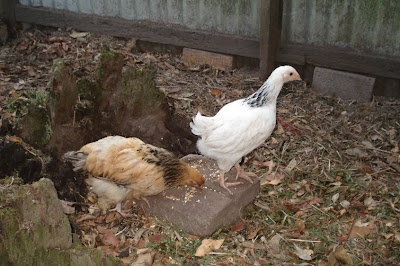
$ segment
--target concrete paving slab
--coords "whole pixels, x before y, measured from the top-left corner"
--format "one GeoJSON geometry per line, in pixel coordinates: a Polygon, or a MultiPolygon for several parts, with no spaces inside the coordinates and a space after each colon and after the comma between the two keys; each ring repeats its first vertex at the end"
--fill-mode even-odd
{"type": "Polygon", "coordinates": [[[348,100],[356,100],[362,102],[367,102],[371,100],[373,88],[375,82],[375,78],[357,74],[329,69],[319,67],[315,67],[314,72],[312,85],[312,89],[317,92],[327,95],[337,97],[348,100]]]}
{"type": "MultiPolygon", "coordinates": [[[[232,197],[229,193],[219,186],[217,179],[219,175],[219,170],[214,160],[212,160],[200,155],[188,155],[182,158],[185,162],[199,170],[205,177],[206,181],[202,190],[198,190],[191,187],[182,187],[170,189],[152,197],[147,198],[150,204],[150,208],[144,201],[138,202],[146,213],[153,215],[170,222],[188,233],[202,237],[210,235],[221,227],[230,225],[239,219],[242,210],[255,199],[259,192],[260,188],[260,184],[258,179],[253,179],[254,185],[244,180],[243,184],[230,188],[234,194],[232,197]]],[[[233,182],[236,175],[236,171],[234,168],[225,175],[228,179],[227,182],[233,182]]]]}

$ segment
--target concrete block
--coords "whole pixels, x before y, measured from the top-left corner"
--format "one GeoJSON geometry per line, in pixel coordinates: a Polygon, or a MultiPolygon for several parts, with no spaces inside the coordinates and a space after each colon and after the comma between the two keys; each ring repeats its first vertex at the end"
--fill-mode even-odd
{"type": "Polygon", "coordinates": [[[356,100],[362,102],[367,102],[371,100],[373,88],[375,82],[375,78],[357,74],[346,72],[329,69],[324,68],[316,67],[314,71],[312,86],[312,89],[317,92],[321,93],[325,95],[333,96],[348,100],[356,100]]]}
{"type": "MultiPolygon", "coordinates": [[[[260,189],[260,184],[258,179],[253,179],[254,185],[246,181],[241,185],[230,188],[234,194],[233,196],[219,186],[217,179],[219,175],[219,169],[214,161],[203,156],[197,155],[188,155],[181,159],[198,170],[205,176],[206,181],[202,190],[198,190],[194,188],[186,186],[167,190],[157,195],[147,198],[150,204],[150,208],[145,202],[141,201],[139,203],[146,213],[153,215],[168,221],[177,226],[188,233],[202,237],[210,235],[222,226],[228,226],[240,219],[241,210],[253,201],[258,194],[260,189]]],[[[233,182],[236,175],[236,171],[234,168],[226,174],[228,178],[227,182],[233,182]]]]}
{"type": "Polygon", "coordinates": [[[202,65],[207,64],[218,70],[231,70],[233,67],[233,56],[225,55],[204,51],[187,48],[183,48],[183,60],[184,64],[190,67],[202,65]]]}

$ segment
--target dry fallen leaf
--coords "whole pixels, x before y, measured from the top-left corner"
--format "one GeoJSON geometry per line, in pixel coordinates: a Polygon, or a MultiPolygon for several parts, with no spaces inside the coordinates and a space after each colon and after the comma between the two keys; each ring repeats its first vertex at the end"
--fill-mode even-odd
{"type": "Polygon", "coordinates": [[[74,32],[70,34],[70,37],[75,39],[79,38],[83,38],[89,35],[89,32],[74,32]]]}
{"type": "Polygon", "coordinates": [[[286,114],[290,113],[290,110],[282,108],[277,108],[277,112],[281,114],[286,114]]]}
{"type": "Polygon", "coordinates": [[[365,157],[369,154],[366,151],[358,149],[359,148],[352,148],[345,150],[345,153],[351,156],[364,157],[365,157]]]}
{"type": "Polygon", "coordinates": [[[75,208],[71,206],[75,203],[74,202],[70,202],[62,200],[60,200],[62,204],[63,210],[65,214],[74,214],[75,212],[75,208]]]}
{"type": "Polygon", "coordinates": [[[368,206],[368,210],[374,209],[375,208],[377,204],[375,200],[371,197],[369,197],[364,200],[364,204],[367,208],[368,206]]]}
{"type": "Polygon", "coordinates": [[[331,253],[328,258],[328,266],[333,266],[340,265],[343,263],[347,264],[348,265],[353,265],[353,263],[346,249],[341,245],[340,245],[335,248],[334,252],[331,253]]]}
{"type": "Polygon", "coordinates": [[[271,174],[264,176],[261,180],[261,186],[268,185],[277,185],[284,181],[284,175],[279,173],[275,173],[277,174],[271,174]]]}
{"type": "Polygon", "coordinates": [[[395,232],[395,241],[399,243],[400,243],[400,232],[395,232]]]}
{"type": "Polygon", "coordinates": [[[305,229],[305,225],[304,221],[300,220],[296,220],[295,225],[294,225],[297,229],[293,231],[294,233],[299,234],[305,229]]]}
{"type": "Polygon", "coordinates": [[[372,221],[365,223],[363,223],[359,220],[357,220],[354,224],[353,228],[351,230],[350,237],[357,238],[362,238],[368,235],[376,230],[374,222],[372,221]]]}
{"type": "Polygon", "coordinates": [[[149,237],[149,241],[152,242],[159,242],[163,237],[163,235],[157,234],[156,235],[152,235],[149,237]]]}
{"type": "Polygon", "coordinates": [[[296,251],[295,253],[300,259],[309,261],[312,260],[311,254],[312,256],[313,252],[313,251],[309,249],[303,249],[298,246],[295,244],[294,244],[296,251]]]}
{"type": "Polygon", "coordinates": [[[200,257],[202,257],[208,254],[213,250],[219,249],[222,245],[224,241],[224,239],[217,240],[209,239],[204,239],[201,244],[197,249],[195,255],[195,256],[200,257]]]}
{"type": "Polygon", "coordinates": [[[348,209],[351,203],[349,201],[345,200],[344,200],[340,202],[340,204],[343,208],[348,209]]]}
{"type": "Polygon", "coordinates": [[[244,229],[244,223],[241,221],[239,221],[234,224],[233,225],[230,231],[231,232],[236,232],[240,231],[244,229]]]}
{"type": "Polygon", "coordinates": [[[393,233],[385,234],[387,233],[382,233],[380,234],[386,238],[384,239],[388,239],[387,240],[393,237],[395,235],[393,233]]]}
{"type": "Polygon", "coordinates": [[[285,132],[281,124],[279,122],[277,125],[277,131],[276,129],[275,134],[279,135],[283,135],[285,132]]]}
{"type": "Polygon", "coordinates": [[[286,167],[285,170],[285,171],[289,173],[290,172],[296,167],[297,163],[297,162],[295,158],[293,158],[286,167]]]}
{"type": "Polygon", "coordinates": [[[97,230],[100,231],[98,232],[104,236],[101,239],[104,245],[109,245],[118,246],[118,240],[113,232],[109,229],[105,228],[101,226],[97,226],[97,230]]]}
{"type": "Polygon", "coordinates": [[[263,229],[263,227],[259,227],[254,230],[252,230],[246,238],[248,239],[252,239],[256,237],[258,232],[262,229],[263,229]]]}
{"type": "Polygon", "coordinates": [[[368,149],[375,149],[374,145],[370,142],[368,141],[362,141],[362,144],[368,149]]]}
{"type": "Polygon", "coordinates": [[[139,254],[137,258],[131,265],[134,266],[151,266],[153,263],[153,254],[151,253],[145,253],[143,254],[139,254]]]}
{"type": "Polygon", "coordinates": [[[276,234],[269,240],[267,244],[268,250],[268,254],[273,257],[277,257],[276,258],[280,257],[281,253],[280,244],[281,237],[280,236],[276,234]]]}
{"type": "Polygon", "coordinates": [[[335,204],[339,198],[340,194],[338,193],[336,193],[336,194],[332,196],[332,202],[335,204]]]}
{"type": "Polygon", "coordinates": [[[33,77],[37,75],[37,74],[33,68],[31,67],[29,68],[28,69],[28,75],[31,77],[33,77]]]}
{"type": "Polygon", "coordinates": [[[211,89],[211,93],[213,96],[217,96],[222,94],[222,91],[221,90],[213,89],[212,91],[211,89]]]}

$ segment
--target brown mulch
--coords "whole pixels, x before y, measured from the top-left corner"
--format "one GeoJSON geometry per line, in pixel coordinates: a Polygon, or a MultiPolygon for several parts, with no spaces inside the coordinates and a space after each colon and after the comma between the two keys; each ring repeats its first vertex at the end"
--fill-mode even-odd
{"type": "MultiPolygon", "coordinates": [[[[145,216],[134,204],[130,206],[134,214],[133,218],[123,218],[114,212],[102,215],[95,204],[95,195],[89,194],[85,204],[75,209],[73,204],[64,203],[73,227],[83,245],[97,248],[120,257],[127,263],[141,261],[161,264],[243,264],[258,265],[262,264],[305,263],[324,265],[351,260],[355,264],[393,264],[399,260],[400,248],[400,100],[376,98],[366,104],[318,95],[303,83],[285,85],[278,99],[277,114],[279,123],[271,137],[260,147],[246,157],[245,163],[247,167],[261,176],[262,190],[255,202],[246,209],[241,220],[230,228],[223,228],[209,238],[225,240],[221,248],[203,257],[196,257],[195,252],[203,241],[152,217],[145,216]]],[[[61,57],[72,67],[75,74],[79,77],[92,75],[103,43],[123,54],[127,65],[142,66],[149,63],[157,65],[157,86],[164,91],[175,111],[190,117],[200,111],[207,115],[214,115],[224,104],[249,95],[261,85],[255,70],[218,71],[207,66],[189,68],[182,63],[180,55],[142,52],[131,41],[93,34],[73,34],[73,30],[38,28],[19,32],[18,37],[0,48],[0,112],[3,119],[16,120],[26,112],[9,109],[10,102],[17,99],[23,102],[27,91],[32,89],[45,90],[49,78],[52,60],[61,57]]]]}

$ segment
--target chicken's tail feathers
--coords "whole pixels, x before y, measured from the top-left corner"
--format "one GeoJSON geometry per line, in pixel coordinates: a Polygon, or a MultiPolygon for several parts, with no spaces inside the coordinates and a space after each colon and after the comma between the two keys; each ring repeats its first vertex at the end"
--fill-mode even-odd
{"type": "Polygon", "coordinates": [[[87,154],[77,151],[69,151],[64,154],[62,158],[63,158],[64,161],[69,161],[74,166],[73,171],[78,172],[76,171],[84,170],[84,169],[86,162],[87,154]]]}
{"type": "Polygon", "coordinates": [[[190,124],[191,130],[194,135],[200,136],[204,135],[206,129],[209,122],[208,120],[211,118],[203,116],[202,116],[199,111],[195,117],[194,116],[191,123],[190,121],[190,124]]]}

